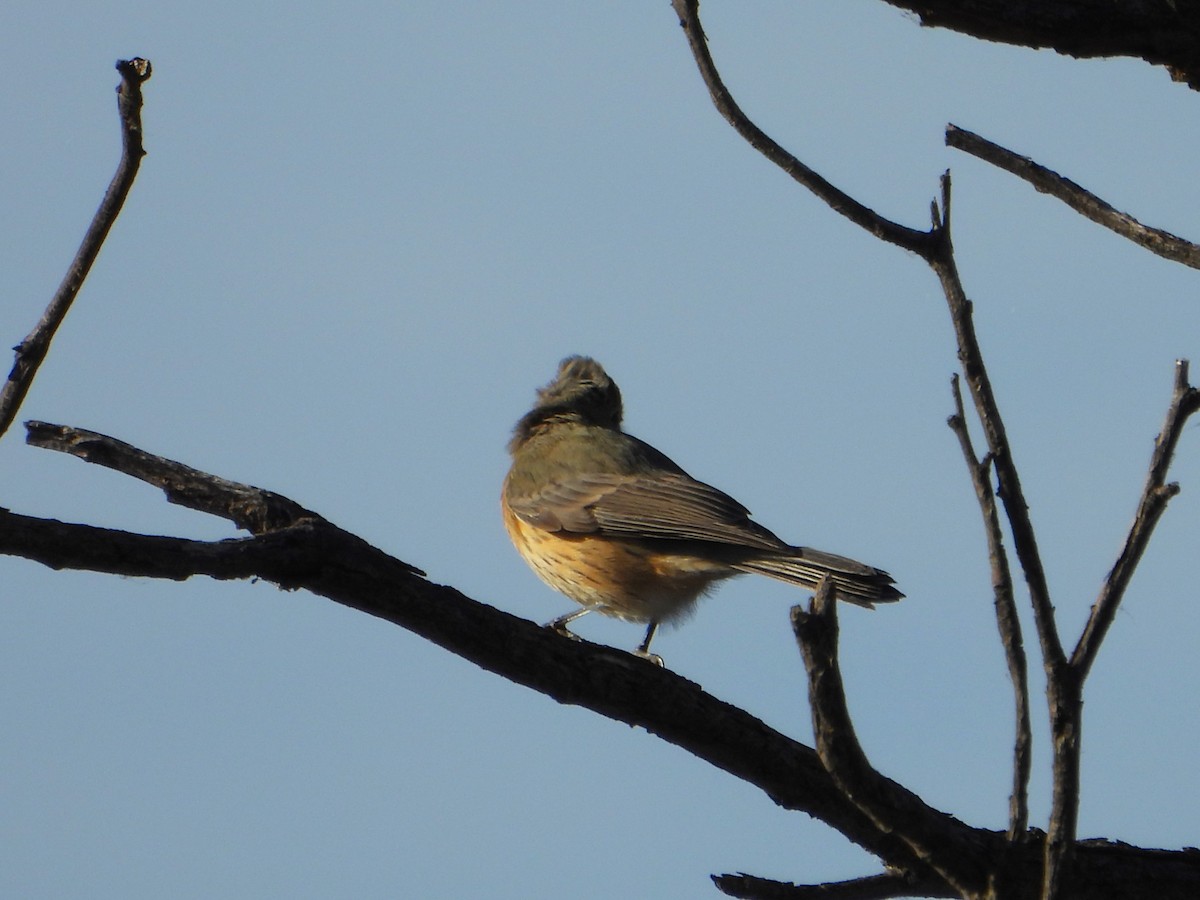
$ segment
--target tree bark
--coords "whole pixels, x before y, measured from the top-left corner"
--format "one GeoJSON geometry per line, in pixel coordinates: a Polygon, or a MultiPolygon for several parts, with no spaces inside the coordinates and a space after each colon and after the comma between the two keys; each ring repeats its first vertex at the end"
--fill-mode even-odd
{"type": "Polygon", "coordinates": [[[1185,82],[1193,89],[1200,88],[1200,4],[1193,0],[996,0],[886,0],[889,4],[916,14],[923,25],[948,28],[977,38],[1033,48],[1047,48],[1075,58],[1124,57],[1140,58],[1151,64],[1164,66],[1174,80],[1185,82]]]}

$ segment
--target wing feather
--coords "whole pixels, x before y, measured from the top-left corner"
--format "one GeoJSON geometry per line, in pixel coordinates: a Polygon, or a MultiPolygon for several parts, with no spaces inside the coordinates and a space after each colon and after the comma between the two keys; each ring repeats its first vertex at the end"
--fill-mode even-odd
{"type": "Polygon", "coordinates": [[[523,520],[548,530],[600,534],[608,536],[676,540],[701,540],[764,550],[786,550],[790,547],[767,529],[750,520],[748,510],[730,496],[681,472],[659,472],[626,475],[602,473],[583,474],[549,484],[530,497],[509,497],[510,506],[523,520]]]}

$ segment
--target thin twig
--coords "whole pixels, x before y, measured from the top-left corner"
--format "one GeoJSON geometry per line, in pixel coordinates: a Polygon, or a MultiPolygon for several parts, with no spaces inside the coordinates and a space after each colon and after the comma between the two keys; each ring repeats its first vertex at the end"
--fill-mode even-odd
{"type": "Polygon", "coordinates": [[[1138,511],[1121,553],[1102,588],[1069,664],[1062,667],[1047,683],[1054,751],[1052,804],[1046,839],[1043,900],[1052,900],[1066,892],[1063,886],[1070,872],[1078,821],[1083,685],[1135,569],[1170,498],[1178,492],[1178,486],[1164,482],[1186,419],[1200,407],[1200,393],[1189,385],[1187,361],[1176,362],[1174,391],[1164,427],[1158,436],[1138,511]]]}
{"type": "Polygon", "coordinates": [[[1157,436],[1146,480],[1135,517],[1118,558],[1106,579],[1071,658],[1071,664],[1078,672],[1081,680],[1086,679],[1135,569],[1141,560],[1156,525],[1171,498],[1179,492],[1179,485],[1165,481],[1186,420],[1200,409],[1200,392],[1189,384],[1189,368],[1187,360],[1176,360],[1173,394],[1162,430],[1157,436]]]}
{"type": "Polygon", "coordinates": [[[707,40],[700,21],[698,0],[671,0],[685,33],[694,58],[716,108],[745,140],[799,183],[821,199],[834,210],[877,237],[924,256],[931,238],[929,233],[893,222],[875,212],[833,185],[778,144],[744,114],[725,85],[708,50],[707,40]]]}
{"type": "Polygon", "coordinates": [[[149,60],[135,58],[117,62],[116,67],[123,80],[117,90],[123,142],[122,156],[116,172],[72,262],[53,298],[34,329],[15,349],[15,361],[7,381],[0,390],[0,437],[11,426],[39,368],[46,356],[55,333],[69,310],[123,205],[136,176],[144,152],[141,125],[142,85],[152,74],[149,60]]]}
{"type": "Polygon", "coordinates": [[[1164,230],[1145,225],[1126,213],[1122,212],[1076,183],[1033,161],[969,131],[951,124],[946,127],[945,140],[947,145],[964,151],[1022,178],[1040,192],[1054,196],[1085,217],[1164,258],[1195,268],[1200,268],[1200,246],[1164,230]]]}
{"type": "Polygon", "coordinates": [[[981,424],[998,482],[998,492],[1012,531],[1014,550],[1021,565],[1029,591],[1045,666],[1048,674],[1065,665],[1066,659],[1057,630],[1047,582],[1034,530],[1003,420],[994,394],[973,323],[973,306],[966,296],[956,265],[950,231],[951,181],[948,171],[942,178],[942,208],[934,217],[941,225],[934,230],[941,238],[938,251],[929,262],[941,283],[948,305],[958,345],[958,354],[965,379],[981,424]]]}
{"type": "Polygon", "coordinates": [[[1028,787],[1031,770],[1032,738],[1026,657],[1007,556],[1003,544],[1003,535],[990,476],[992,457],[986,456],[981,461],[976,455],[966,422],[958,374],[951,378],[955,412],[947,422],[958,438],[976,494],[983,519],[991,570],[996,617],[1014,693],[1016,728],[1008,837],[1010,841],[1025,840],[1028,826],[1028,787]]]}

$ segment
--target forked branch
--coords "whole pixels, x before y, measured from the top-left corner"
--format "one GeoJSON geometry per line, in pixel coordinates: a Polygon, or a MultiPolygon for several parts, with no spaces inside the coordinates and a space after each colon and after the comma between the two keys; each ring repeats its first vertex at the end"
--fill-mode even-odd
{"type": "MultiPolygon", "coordinates": [[[[941,205],[933,204],[931,229],[924,233],[891,223],[838,190],[777,145],[743,113],[725,87],[712,60],[700,21],[697,0],[673,0],[701,75],[717,108],[741,135],[797,181],[814,192],[833,209],[878,236],[920,254],[939,278],[955,331],[960,363],[987,445],[987,458],[995,472],[1000,497],[1029,593],[1046,676],[1054,765],[1051,811],[1044,848],[1041,890],[1042,900],[1055,900],[1063,890],[1075,845],[1079,787],[1079,739],[1082,708],[1081,681],[1067,659],[1057,627],[1039,547],[1021,481],[973,324],[973,313],[958,271],[951,236],[951,184],[948,172],[942,178],[941,205]]],[[[1009,831],[1010,842],[1018,841],[1024,817],[1028,730],[1021,687],[1020,663],[1013,654],[1015,617],[1010,606],[997,606],[1003,639],[1007,629],[1010,671],[1016,671],[1018,732],[1009,831]]],[[[956,886],[963,886],[967,895],[978,886],[973,874],[955,869],[955,859],[933,857],[934,845],[911,832],[904,835],[916,853],[956,886]]],[[[968,446],[973,481],[980,494],[981,465],[968,446]]],[[[873,819],[882,826],[886,808],[872,806],[873,819]]],[[[856,801],[866,796],[858,787],[856,801]]],[[[994,543],[995,531],[988,525],[994,543]]]]}
{"type": "Polygon", "coordinates": [[[1040,640],[1047,660],[1059,665],[1066,661],[1054,623],[1048,588],[1021,484],[973,326],[970,306],[957,271],[950,234],[950,175],[942,176],[942,207],[935,206],[932,226],[928,232],[894,223],[838,189],[783,148],[744,114],[723,82],[710,53],[700,18],[698,0],[671,0],[699,70],[718,112],[756,149],[838,212],[874,235],[920,255],[933,268],[942,284],[955,328],[964,375],[983,428],[1000,483],[1000,494],[1013,527],[1015,548],[1034,602],[1040,640]]]}
{"type": "MultiPolygon", "coordinates": [[[[37,422],[32,428],[36,442],[163,487],[178,502],[224,518],[274,524],[250,537],[211,542],[139,534],[34,518],[0,510],[0,553],[33,559],[52,567],[181,580],[197,574],[219,579],[259,578],[289,589],[303,589],[399,625],[484,668],[564,702],[584,706],[622,722],[641,726],[765,791],[778,805],[815,815],[872,853],[925,877],[933,877],[897,836],[883,833],[835,787],[814,750],[774,730],[747,713],[713,697],[679,675],[618,650],[568,638],[429,582],[413,567],[386,554],[285,497],[205,473],[93,432],[37,422]]],[[[986,845],[998,838],[994,833],[971,828],[933,809],[899,785],[884,779],[880,783],[900,811],[934,818],[966,845],[986,845]]]]}

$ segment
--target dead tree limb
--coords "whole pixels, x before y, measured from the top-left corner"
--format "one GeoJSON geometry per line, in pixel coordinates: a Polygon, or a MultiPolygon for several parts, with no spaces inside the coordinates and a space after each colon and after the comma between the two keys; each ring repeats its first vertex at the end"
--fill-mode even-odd
{"type": "Polygon", "coordinates": [[[898,873],[892,873],[844,881],[809,885],[800,885],[766,879],[741,873],[713,876],[713,882],[726,895],[746,900],[887,900],[891,898],[914,897],[953,898],[959,896],[957,892],[949,889],[941,882],[920,882],[898,873]]]}
{"type": "Polygon", "coordinates": [[[925,256],[934,237],[931,233],[899,224],[884,217],[833,185],[777,143],[751,120],[741,109],[724,83],[709,51],[706,36],[700,21],[698,0],[672,0],[672,4],[679,18],[695,60],[715,106],[721,114],[747,142],[801,185],[809,190],[834,210],[878,238],[925,256]]]}
{"type": "Polygon", "coordinates": [[[971,132],[951,124],[945,130],[945,141],[948,146],[959,149],[1022,178],[1040,192],[1054,196],[1088,219],[1164,258],[1194,268],[1200,268],[1200,246],[1164,230],[1145,225],[1068,179],[1024,156],[1019,155],[971,132]]]}
{"type": "Polygon", "coordinates": [[[891,5],[918,14],[922,25],[947,28],[982,39],[1034,48],[1048,48],[1076,58],[1130,57],[1166,67],[1173,80],[1186,82],[1194,89],[1200,87],[1200,7],[1186,0],[1141,0],[1137,2],[1112,2],[1108,0],[1036,0],[1032,2],[1013,2],[1009,0],[885,0],[891,5]]]}
{"type": "MultiPolygon", "coordinates": [[[[960,366],[988,447],[987,460],[996,474],[997,490],[1012,534],[1013,548],[1027,584],[1047,682],[1047,705],[1051,728],[1053,779],[1050,815],[1043,848],[1040,897],[1049,900],[1072,895],[1068,881],[1075,876],[1074,854],[1076,850],[1084,669],[1067,658],[1057,626],[1042,558],[1019,474],[973,323],[973,311],[959,275],[951,237],[951,184],[948,172],[942,177],[941,204],[933,203],[931,228],[924,232],[886,220],[864,204],[837,189],[771,139],[744,114],[724,84],[712,58],[700,19],[698,0],[672,0],[698,68],[716,108],[750,144],[839,213],[881,239],[917,253],[928,263],[940,282],[955,330],[960,366]]],[[[1114,608],[1123,586],[1139,560],[1147,538],[1172,492],[1161,485],[1147,492],[1144,511],[1130,537],[1131,553],[1127,564],[1120,562],[1109,583],[1114,596],[1098,602],[1076,655],[1090,665],[1093,647],[1107,626],[1106,611],[1114,608]]],[[[1019,821],[1020,791],[1014,790],[1008,852],[1020,838],[1014,822],[1019,821]]],[[[951,869],[937,871],[968,890],[963,896],[975,896],[975,883],[951,869]]],[[[1021,785],[1022,748],[1019,735],[1014,784],[1021,785]]],[[[979,494],[979,463],[970,451],[972,477],[979,494]]],[[[991,884],[988,895],[1009,890],[1010,885],[991,884]]],[[[1022,719],[1020,692],[1018,688],[1018,723],[1022,719]]],[[[998,609],[1004,638],[1004,612],[998,609]]]]}
{"type": "Polygon", "coordinates": [[[321,519],[318,515],[275,493],[219,478],[165,458],[148,453],[114,438],[84,429],[65,427],[37,421],[28,421],[26,441],[29,445],[58,451],[129,475],[163,490],[168,501],[197,511],[227,519],[240,528],[255,535],[294,524],[305,519],[321,519]]]}
{"type": "Polygon", "coordinates": [[[1164,425],[1156,439],[1147,477],[1134,519],[1117,560],[1106,579],[1071,658],[1071,664],[1082,680],[1086,678],[1096,657],[1099,647],[1111,624],[1135,569],[1144,554],[1154,530],[1170,499],[1179,492],[1179,485],[1165,481],[1173,456],[1187,420],[1200,409],[1200,391],[1189,384],[1189,369],[1187,360],[1178,360],[1175,365],[1173,394],[1164,425]]]}
{"type": "MultiPolygon", "coordinates": [[[[960,895],[896,833],[883,830],[838,788],[817,751],[775,730],[744,711],[723,702],[677,674],[617,649],[566,638],[423,578],[413,566],[388,555],[286,497],[204,473],[92,432],[40,423],[36,440],[69,453],[87,445],[80,457],[159,485],[179,496],[244,498],[253,509],[237,513],[250,521],[276,520],[268,530],[246,537],[210,542],[141,534],[36,518],[0,509],[0,554],[27,558],[51,567],[178,580],[201,574],[218,579],[261,579],[288,590],[302,589],[401,626],[478,665],[561,702],[585,707],[615,720],[640,727],[760,789],[781,807],[813,815],[883,860],[892,875],[862,880],[863,896],[905,896],[900,887],[924,896],[960,895]],[[270,510],[296,510],[294,521],[270,510]]],[[[892,806],[888,814],[897,831],[918,833],[968,856],[954,867],[982,872],[1002,860],[1015,885],[1028,892],[1039,882],[1041,843],[1037,831],[1013,850],[1002,832],[972,827],[929,806],[902,786],[876,773],[872,782],[892,806]]],[[[1161,900],[1189,900],[1200,892],[1200,852],[1145,850],[1097,840],[1079,844],[1074,883],[1081,896],[1102,900],[1130,897],[1152,876],[1161,900]]],[[[197,502],[196,507],[228,519],[231,501],[197,502]]],[[[834,896],[854,897],[847,886],[834,896]]]]}
{"type": "Polygon", "coordinates": [[[135,58],[118,62],[115,66],[123,79],[117,90],[123,149],[117,170],[72,262],[49,305],[32,331],[15,349],[15,362],[6,382],[0,390],[0,437],[11,426],[40,366],[47,354],[53,337],[68,312],[123,205],[136,177],[144,152],[141,125],[142,85],[151,75],[151,64],[147,59],[135,58]]]}
{"type": "Polygon", "coordinates": [[[923,826],[936,824],[927,819],[923,823],[905,816],[892,791],[892,783],[871,766],[858,740],[847,705],[838,660],[838,629],[836,592],[831,581],[826,579],[815,593],[807,612],[799,605],[792,608],[792,627],[801,649],[808,678],[810,703],[817,754],[840,790],[884,833],[897,834],[917,856],[963,897],[983,896],[989,878],[988,869],[979,867],[980,859],[953,834],[942,828],[923,826]]]}
{"type": "MultiPolygon", "coordinates": [[[[1184,422],[1200,405],[1183,366],[1177,375],[1175,399],[1156,448],[1138,516],[1071,660],[1064,655],[1026,502],[972,322],[972,311],[957,270],[950,235],[950,179],[945,175],[928,232],[893,223],[835,187],[778,145],[743,114],[721,80],[706,46],[695,0],[672,0],[716,107],[748,141],[838,212],[878,237],[920,254],[937,274],[950,309],[964,375],[989,450],[977,459],[964,429],[959,433],[979,495],[991,466],[1029,590],[1047,675],[1054,762],[1053,801],[1047,834],[1025,828],[1015,799],[1007,833],[966,826],[872,768],[855,737],[838,671],[836,614],[828,587],[819,592],[811,613],[797,612],[794,626],[806,657],[818,749],[795,741],[668,670],[611,648],[570,640],[426,580],[418,569],[386,554],[285,497],[201,472],[94,432],[40,423],[30,425],[29,442],[118,470],[164,489],[169,500],[234,522],[251,536],[207,542],[69,524],[0,510],[0,552],[63,568],[179,580],[200,574],[219,579],[264,579],[284,589],[302,589],[399,625],[495,673],[551,697],[645,729],[766,792],[778,805],[817,817],[882,860],[889,872],[835,885],[789,886],[747,876],[721,876],[716,883],[768,896],[818,896],[853,898],[901,896],[903,892],[966,897],[1120,898],[1137,895],[1149,880],[1163,900],[1200,896],[1200,853],[1160,851],[1076,839],[1082,685],[1131,575],[1174,488],[1164,480],[1184,422]]],[[[142,150],[137,107],[150,64],[134,59],[123,68],[122,109],[127,155],[77,258],[42,322],[18,350],[17,366],[0,396],[0,409],[10,422],[132,182],[142,150]]]]}
{"type": "Polygon", "coordinates": [[[1016,734],[1014,742],[1013,783],[1010,803],[1009,840],[1023,840],[1028,826],[1028,787],[1032,763],[1032,737],[1026,656],[1010,570],[991,478],[991,456],[986,454],[982,459],[977,457],[966,421],[958,375],[952,377],[955,412],[947,422],[958,438],[982,514],[988,550],[997,623],[1014,692],[1016,734]]]}
{"type": "MultiPolygon", "coordinates": [[[[231,505],[247,521],[267,521],[278,508],[298,511],[292,520],[276,516],[274,527],[252,536],[211,542],[138,534],[0,512],[0,553],[30,558],[48,566],[179,580],[199,574],[222,580],[260,578],[286,589],[303,589],[397,624],[483,667],[565,703],[581,705],[631,725],[638,725],[761,788],[781,806],[815,815],[876,855],[922,869],[898,838],[880,832],[835,788],[813,749],[780,734],[743,711],[717,700],[686,679],[625,652],[568,638],[424,580],[417,569],[386,554],[283,496],[204,473],[93,432],[36,422],[32,427],[36,442],[154,483],[170,480],[168,490],[178,497],[227,497],[231,500],[194,504],[226,519],[231,505]]],[[[900,811],[928,819],[950,832],[972,835],[977,831],[928,806],[897,784],[893,786],[900,811]]],[[[990,832],[978,832],[985,843],[990,832]]]]}

